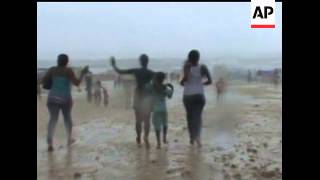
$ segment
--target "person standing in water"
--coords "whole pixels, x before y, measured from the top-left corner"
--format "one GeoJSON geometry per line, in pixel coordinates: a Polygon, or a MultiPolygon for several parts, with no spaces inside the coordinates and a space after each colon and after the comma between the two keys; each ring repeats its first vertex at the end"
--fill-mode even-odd
{"type": "Polygon", "coordinates": [[[274,69],[272,78],[274,86],[277,88],[279,83],[280,75],[279,76],[279,71],[276,67],[276,69],[274,69]]]}
{"type": "Polygon", "coordinates": [[[107,107],[109,102],[109,95],[107,89],[104,87],[102,87],[103,93],[103,98],[104,106],[107,107]]]}
{"type": "Polygon", "coordinates": [[[96,83],[94,87],[94,101],[97,106],[100,106],[102,98],[102,93],[101,91],[103,88],[100,80],[96,81],[96,83]]]}
{"type": "Polygon", "coordinates": [[[68,137],[67,144],[70,145],[76,141],[72,137],[72,121],[71,112],[73,103],[71,93],[71,88],[72,84],[78,86],[79,86],[84,76],[88,69],[86,66],[82,71],[81,69],[80,78],[76,78],[74,71],[71,68],[67,67],[69,60],[68,56],[65,54],[59,54],[57,62],[57,66],[51,67],[45,75],[42,80],[43,84],[50,84],[50,87],[46,87],[49,91],[47,102],[47,106],[49,111],[50,116],[48,126],[47,142],[48,144],[48,151],[54,151],[53,144],[53,138],[54,132],[58,118],[59,112],[61,110],[64,118],[64,122],[67,133],[67,139],[68,137]]]}
{"type": "Polygon", "coordinates": [[[115,58],[111,56],[111,64],[115,71],[120,74],[130,74],[134,75],[136,82],[136,86],[134,94],[134,98],[133,107],[135,112],[136,124],[135,126],[137,135],[136,140],[137,144],[140,145],[141,141],[142,123],[144,123],[144,141],[147,149],[148,147],[149,149],[149,143],[148,139],[150,126],[150,118],[152,109],[151,108],[151,96],[145,89],[146,85],[150,83],[154,75],[154,72],[147,67],[148,65],[149,59],[147,55],[143,54],[139,57],[141,68],[136,68],[124,70],[119,69],[116,65],[115,58]]]}
{"type": "Polygon", "coordinates": [[[120,83],[119,78],[120,80],[120,75],[116,75],[116,73],[113,77],[114,82],[113,86],[115,90],[119,85],[119,81],[120,83]]]}
{"type": "Polygon", "coordinates": [[[92,97],[92,72],[90,71],[86,74],[85,79],[86,84],[87,98],[87,102],[91,103],[92,97]]]}
{"type": "Polygon", "coordinates": [[[186,112],[188,129],[190,138],[190,144],[193,145],[195,140],[199,148],[202,146],[200,137],[201,133],[202,119],[202,112],[205,105],[204,85],[208,85],[212,84],[212,81],[210,73],[208,69],[205,65],[199,65],[200,55],[199,51],[195,50],[191,50],[188,55],[188,59],[185,63],[183,67],[183,77],[180,83],[184,88],[183,97],[183,101],[185,108],[186,112]],[[204,83],[203,81],[204,76],[207,79],[204,83]]]}
{"type": "Polygon", "coordinates": [[[216,92],[217,102],[219,102],[221,100],[222,96],[225,91],[226,84],[223,78],[221,76],[218,81],[217,81],[215,85],[216,85],[216,92]]]}

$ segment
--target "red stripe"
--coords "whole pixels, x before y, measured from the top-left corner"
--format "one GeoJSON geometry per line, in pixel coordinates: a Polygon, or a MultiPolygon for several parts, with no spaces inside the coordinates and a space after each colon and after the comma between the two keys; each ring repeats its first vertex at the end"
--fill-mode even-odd
{"type": "Polygon", "coordinates": [[[251,28],[275,28],[275,25],[251,25],[251,28]]]}

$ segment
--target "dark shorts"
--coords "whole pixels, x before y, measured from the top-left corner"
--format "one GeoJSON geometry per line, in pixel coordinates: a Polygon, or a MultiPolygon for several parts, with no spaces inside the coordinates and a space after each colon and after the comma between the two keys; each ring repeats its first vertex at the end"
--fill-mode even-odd
{"type": "Polygon", "coordinates": [[[63,97],[53,96],[49,95],[47,101],[48,104],[54,104],[63,105],[67,105],[72,107],[73,103],[72,97],[63,97]]]}
{"type": "Polygon", "coordinates": [[[147,94],[148,93],[144,93],[138,92],[136,89],[134,96],[133,108],[136,110],[140,111],[151,112],[152,110],[152,99],[151,95],[147,94]]]}

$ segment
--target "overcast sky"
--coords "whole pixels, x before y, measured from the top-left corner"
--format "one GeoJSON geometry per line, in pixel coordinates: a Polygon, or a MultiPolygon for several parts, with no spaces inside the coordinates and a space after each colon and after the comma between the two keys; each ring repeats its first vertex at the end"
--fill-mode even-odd
{"type": "Polygon", "coordinates": [[[243,2],[237,3],[233,2],[171,3],[161,3],[149,2],[139,3],[135,2],[99,3],[51,3],[37,3],[37,51],[38,59],[55,59],[58,53],[67,53],[75,59],[95,59],[108,58],[113,55],[119,58],[136,58],[142,53],[147,53],[150,57],[161,58],[184,58],[190,49],[199,49],[202,56],[210,58],[223,55],[242,57],[258,56],[263,55],[268,56],[281,55],[282,48],[282,3],[276,3],[276,29],[250,29],[250,2],[243,2]]]}

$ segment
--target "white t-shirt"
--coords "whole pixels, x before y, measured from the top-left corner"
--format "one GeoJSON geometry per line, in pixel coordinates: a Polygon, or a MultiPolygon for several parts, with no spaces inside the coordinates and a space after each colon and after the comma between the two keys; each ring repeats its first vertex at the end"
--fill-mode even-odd
{"type": "Polygon", "coordinates": [[[201,69],[201,65],[196,65],[198,66],[191,66],[191,67],[187,81],[184,84],[184,95],[191,95],[200,94],[204,94],[204,89],[202,81],[201,69]]]}

